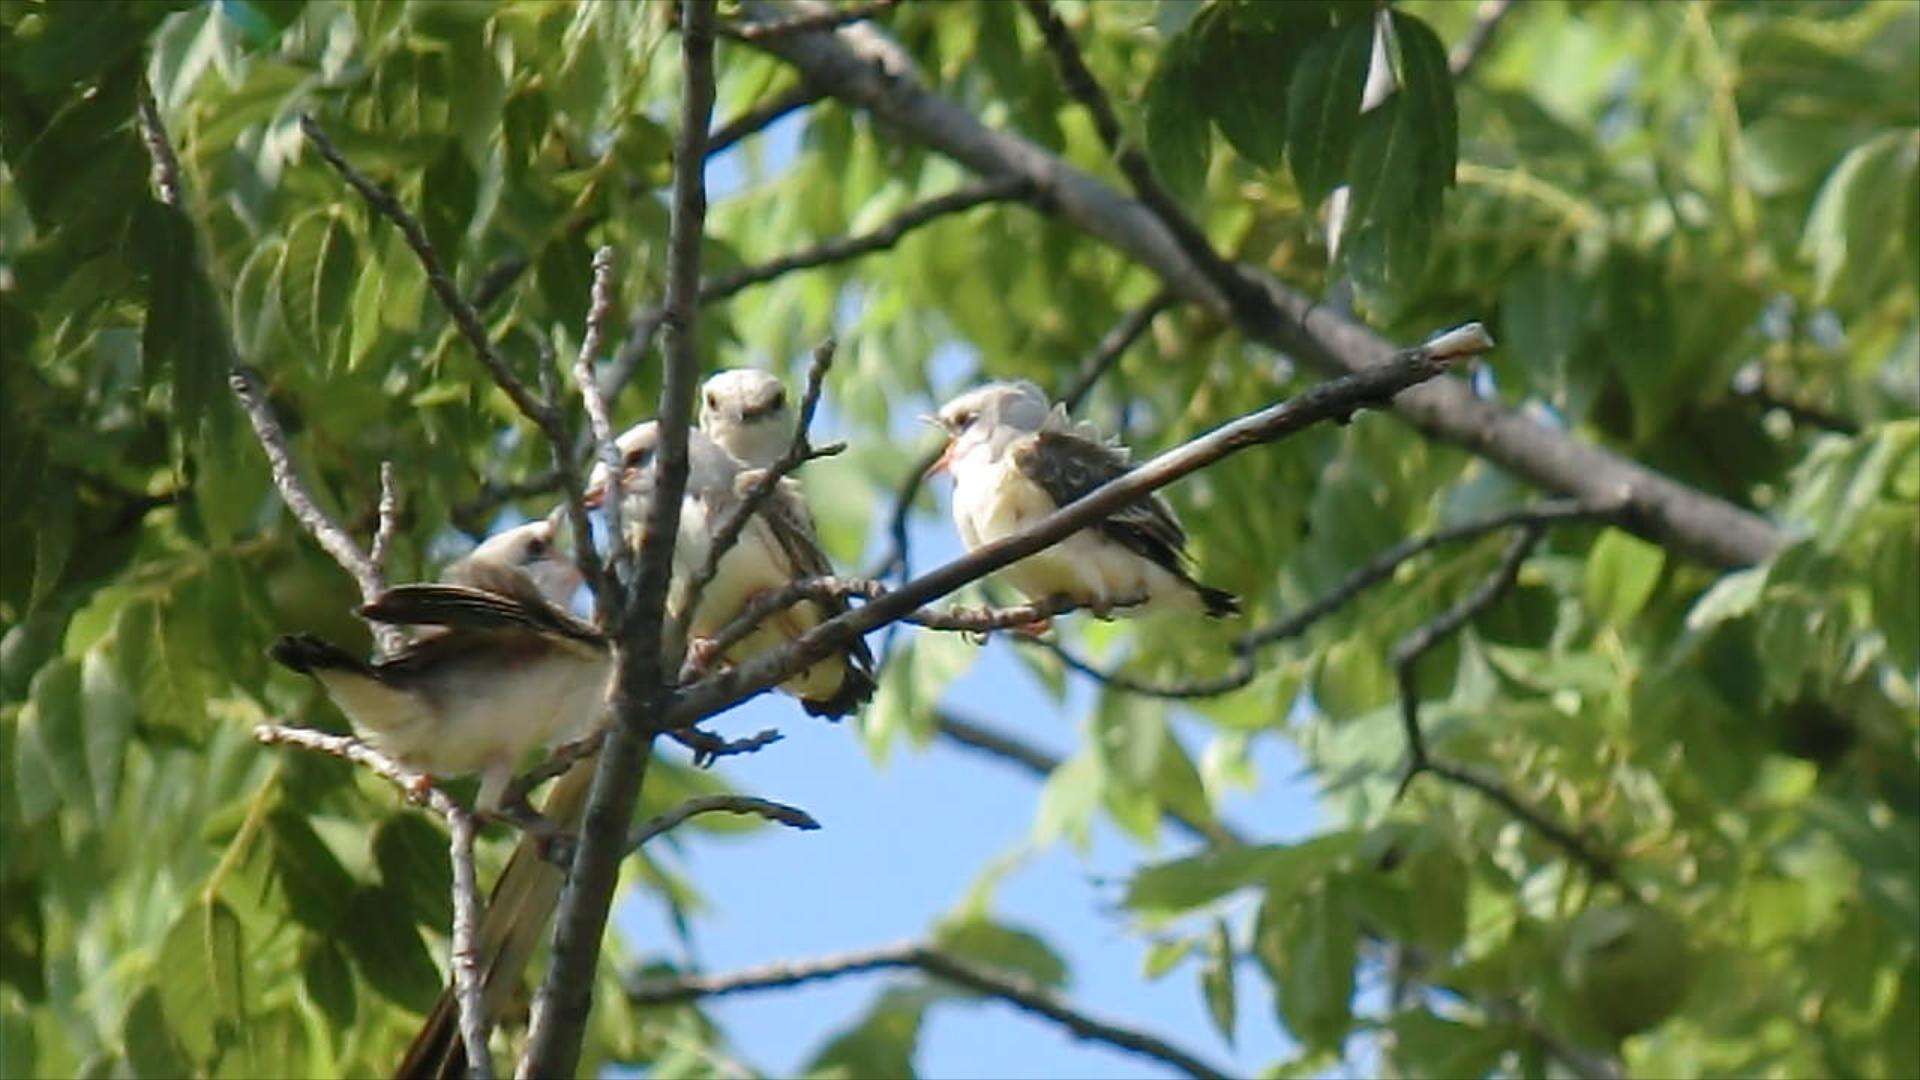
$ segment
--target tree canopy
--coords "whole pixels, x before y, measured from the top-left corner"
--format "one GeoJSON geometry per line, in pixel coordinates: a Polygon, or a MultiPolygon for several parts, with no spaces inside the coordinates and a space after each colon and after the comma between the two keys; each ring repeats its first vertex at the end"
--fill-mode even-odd
{"type": "MultiPolygon", "coordinates": [[[[483,362],[443,291],[463,299],[508,377],[546,403],[571,476],[592,461],[572,360],[582,349],[601,248],[614,316],[586,363],[618,426],[656,414],[677,347],[702,371],[759,365],[799,386],[816,345],[837,338],[814,439],[849,445],[799,469],[834,565],[898,588],[926,569],[909,527],[946,518],[941,494],[918,480],[934,446],[909,418],[981,378],[1029,378],[1145,459],[1474,319],[1499,343],[1479,364],[1212,463],[1166,489],[1206,580],[1242,597],[1241,619],[1106,621],[1069,613],[1016,651],[1077,743],[1058,758],[943,693],[978,654],[958,632],[887,626],[878,696],[847,730],[877,761],[943,740],[1034,774],[1033,844],[1078,846],[1109,825],[1138,846],[1119,901],[1146,979],[1186,977],[1229,1039],[1242,1013],[1283,1029],[1298,1056],[1248,1066],[1271,1075],[1920,1075],[1920,7],[1888,2],[1572,3],[1148,0],[720,6],[707,178],[723,177],[689,253],[669,244],[690,77],[678,4],[398,0],[102,1],[0,6],[0,497],[0,1075],[354,1075],[389,1072],[446,978],[454,902],[445,822],[349,761],[255,741],[258,723],[347,730],[323,694],[266,659],[275,634],[299,629],[368,649],[353,578],[286,507],[256,425],[270,411],[301,483],[363,549],[379,527],[387,581],[430,580],[475,540],[561,500],[550,438],[483,362]],[[1217,813],[1228,793],[1286,782],[1255,764],[1261,742],[1284,741],[1307,763],[1326,821],[1295,842],[1217,813]],[[666,307],[674,268],[701,273],[691,331],[666,307]],[[349,181],[348,170],[388,193],[424,245],[349,181]],[[1269,982],[1272,1002],[1236,1000],[1236,968],[1269,982]]],[[[971,898],[912,945],[743,973],[677,971],[662,943],[628,939],[599,957],[581,1065],[707,1076],[755,1059],[754,1031],[718,1027],[700,1009],[709,993],[874,967],[900,969],[853,1026],[820,1032],[817,1075],[910,1074],[922,1015],[960,993],[987,994],[1196,1076],[1227,1061],[1212,1032],[1153,1030],[1152,1016],[1087,1018],[1046,928],[996,920],[990,864],[971,898]]],[[[732,791],[726,774],[663,746],[645,769],[636,822],[732,791]]],[[[639,848],[622,878],[701,932],[701,882],[639,848]]],[[[679,827],[799,844],[777,826],[701,814],[679,827]]],[[[519,837],[492,826],[477,847],[482,893],[519,837]]],[[[509,1071],[525,1019],[510,1015],[494,1043],[509,1071]]],[[[951,602],[1008,605],[1010,596],[973,583],[951,602]]]]}

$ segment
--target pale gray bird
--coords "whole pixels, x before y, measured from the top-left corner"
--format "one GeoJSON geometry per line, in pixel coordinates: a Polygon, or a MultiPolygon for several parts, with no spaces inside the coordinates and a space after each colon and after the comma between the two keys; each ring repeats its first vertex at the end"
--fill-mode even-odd
{"type": "Polygon", "coordinates": [[[783,384],[773,375],[762,370],[742,368],[721,371],[707,379],[702,388],[699,428],[740,462],[754,468],[766,468],[778,460],[790,447],[796,421],[783,384]]]}
{"type": "Polygon", "coordinates": [[[433,627],[396,654],[369,662],[311,634],[284,635],[269,652],[282,665],[315,678],[368,744],[403,765],[439,778],[480,774],[476,808],[493,813],[521,761],[531,751],[588,735],[603,713],[612,667],[609,651],[596,629],[566,612],[564,604],[581,582],[579,572],[564,552],[555,518],[522,525],[492,537],[448,571],[446,584],[405,585],[390,589],[359,610],[364,617],[387,623],[433,627]]]}
{"type": "MultiPolygon", "coordinates": [[[[950,472],[955,483],[952,509],[958,532],[969,551],[1013,534],[1131,469],[1127,451],[1104,440],[1090,424],[1073,421],[1031,382],[992,382],[949,401],[934,418],[950,441],[928,473],[950,472]]],[[[998,576],[1035,603],[1063,597],[1104,617],[1122,611],[1129,615],[1158,609],[1195,611],[1219,618],[1239,611],[1239,600],[1229,592],[1198,583],[1187,570],[1186,537],[1170,507],[1156,494],[1121,509],[1104,521],[1003,569],[998,576]]]]}
{"type": "MultiPolygon", "coordinates": [[[[714,636],[740,614],[755,597],[799,579],[832,574],[832,566],[818,546],[809,514],[792,489],[782,488],[767,500],[720,562],[686,624],[692,645],[714,636]]],[[[755,474],[699,430],[689,431],[689,472],[675,548],[673,578],[669,589],[668,614],[678,619],[684,613],[692,577],[707,560],[713,534],[739,503],[755,474]]],[[[874,689],[870,658],[862,642],[845,652],[825,658],[790,678],[779,687],[796,698],[810,715],[840,717],[869,699],[874,689]]],[[[622,463],[623,517],[631,543],[652,496],[652,456],[660,438],[655,422],[645,422],[627,430],[617,440],[622,463]]],[[[736,665],[792,641],[843,608],[803,601],[764,620],[756,631],[727,651],[724,658],[736,665]]],[[[603,467],[597,467],[589,484],[589,502],[603,499],[609,482],[603,467]]]]}

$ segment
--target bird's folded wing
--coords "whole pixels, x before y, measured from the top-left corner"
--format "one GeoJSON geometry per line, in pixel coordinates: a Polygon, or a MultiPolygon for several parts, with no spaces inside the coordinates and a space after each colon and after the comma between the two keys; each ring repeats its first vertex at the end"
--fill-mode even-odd
{"type": "Polygon", "coordinates": [[[534,592],[517,597],[465,586],[440,584],[412,584],[392,587],[358,610],[362,616],[379,622],[402,625],[434,625],[473,630],[529,630],[598,646],[602,637],[593,626],[545,602],[534,592]]]}
{"type": "MultiPolygon", "coordinates": [[[[1014,447],[1010,456],[1014,464],[1026,478],[1041,488],[1056,505],[1064,507],[1130,471],[1131,464],[1123,451],[1073,433],[1044,430],[1014,447]]],[[[1149,496],[1117,510],[1099,526],[1110,539],[1176,572],[1184,560],[1185,534],[1167,504],[1157,496],[1149,496]]]]}
{"type": "MultiPolygon", "coordinates": [[[[797,486],[785,480],[761,506],[760,516],[791,567],[794,578],[832,576],[834,568],[819,544],[812,516],[797,486]]],[[[846,650],[848,657],[864,670],[871,670],[873,659],[864,639],[855,637],[846,650]]],[[[820,607],[829,619],[850,609],[844,597],[833,596],[820,603],[820,607]]]]}

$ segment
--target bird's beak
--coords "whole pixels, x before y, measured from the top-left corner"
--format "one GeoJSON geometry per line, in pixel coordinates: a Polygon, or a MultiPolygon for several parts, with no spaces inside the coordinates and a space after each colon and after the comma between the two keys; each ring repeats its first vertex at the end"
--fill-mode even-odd
{"type": "Polygon", "coordinates": [[[605,479],[601,478],[590,483],[582,495],[582,503],[585,508],[590,510],[600,508],[605,498],[606,486],[605,479]]]}
{"type": "Polygon", "coordinates": [[[939,456],[927,469],[922,478],[930,478],[947,472],[951,463],[958,440],[950,438],[939,456]]]}

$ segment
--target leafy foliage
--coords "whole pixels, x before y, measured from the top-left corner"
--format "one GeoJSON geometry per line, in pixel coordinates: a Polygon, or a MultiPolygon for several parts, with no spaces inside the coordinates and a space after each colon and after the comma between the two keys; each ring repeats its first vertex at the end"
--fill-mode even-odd
{"type": "MultiPolygon", "coordinates": [[[[1209,2],[1063,5],[1093,69],[1142,137],[1154,167],[1222,248],[1318,295],[1352,279],[1367,320],[1400,341],[1478,315],[1505,345],[1477,381],[1481,393],[1774,519],[1795,541],[1766,565],[1719,573],[1614,528],[1556,527],[1503,599],[1424,661],[1416,685],[1435,752],[1492,776],[1617,860],[1624,885],[1594,881],[1496,804],[1428,775],[1394,799],[1404,752],[1391,647],[1486,575],[1499,541],[1443,549],[1260,659],[1260,677],[1232,694],[1177,709],[1101,690],[1079,746],[1036,793],[1034,842],[1082,844],[1101,820],[1141,844],[1123,907],[1152,977],[1184,965],[1221,1033],[1277,1022],[1303,1049],[1275,1073],[1324,1070],[1361,1052],[1412,1075],[1544,1072],[1543,1031],[1647,1075],[1920,1073],[1920,602],[1912,585],[1920,556],[1920,16],[1910,3],[1520,6],[1466,81],[1446,71],[1475,5],[1209,2]],[[1163,816],[1209,823],[1234,785],[1266,784],[1248,748],[1286,739],[1310,764],[1328,819],[1311,838],[1189,849],[1163,816]],[[1772,393],[1848,421],[1833,431],[1739,389],[1744,368],[1772,393]],[[1397,89],[1363,114],[1363,90],[1376,55],[1397,89]],[[1272,1002],[1235,994],[1235,965],[1262,974],[1272,1002]]],[[[348,193],[298,136],[297,116],[313,113],[354,161],[415,208],[463,292],[493,291],[482,315],[522,377],[576,346],[593,246],[622,251],[621,308],[657,297],[677,67],[663,5],[217,2],[8,6],[0,10],[0,551],[0,1071],[8,1075],[359,1074],[385,1071],[443,977],[448,875],[442,837],[390,791],[335,761],[260,750],[246,728],[267,716],[338,727],[338,715],[261,655],[280,628],[363,642],[344,578],[289,521],[220,382],[233,355],[262,370],[310,485],[364,536],[382,459],[408,463],[394,578],[427,577],[497,517],[485,487],[543,472],[546,449],[470,359],[401,239],[348,193]],[[156,203],[133,110],[148,78],[187,180],[183,212],[156,203]]],[[[861,566],[906,467],[890,413],[951,386],[933,356],[959,342],[987,373],[1060,386],[1107,327],[1155,286],[1120,254],[1026,209],[987,207],[909,235],[885,254],[777,279],[707,313],[704,364],[781,364],[833,328],[844,342],[829,404],[856,449],[808,474],[838,563],[861,566]]],[[[1224,463],[1172,491],[1208,576],[1248,597],[1250,625],[1298,608],[1397,539],[1524,500],[1508,475],[1379,414],[1224,463]]],[[[807,110],[799,151],[714,203],[709,266],[744,266],[865,225],[955,183],[961,171],[831,101],[807,110]]],[[[1292,369],[1185,308],[1164,315],[1091,396],[1089,416],[1144,450],[1168,446],[1306,384],[1292,369]]],[[[887,17],[937,90],[1093,172],[1114,175],[1017,10],[911,4],[887,17]]],[[[629,1011],[607,973],[588,1057],[698,1075],[724,1069],[723,1036],[691,1009],[629,1011]]],[[[1062,623],[1072,647],[1149,680],[1224,671],[1231,628],[1062,623]]],[[[923,634],[897,652],[866,730],[876,756],[934,736],[930,712],[972,653],[923,634]]],[[[908,1075],[925,1014],[950,999],[906,980],[818,1051],[819,1074],[908,1075]]],[[[974,905],[930,935],[954,954],[1070,988],[1045,927],[1007,927],[974,905]]],[[[732,43],[719,51],[723,117],[790,85],[777,60],[732,43]]],[[[648,777],[646,815],[719,782],[665,765],[648,777]]],[[[699,926],[696,886],[651,863],[637,878],[699,926]]],[[[643,364],[617,415],[649,412],[656,376],[643,364]]]]}

